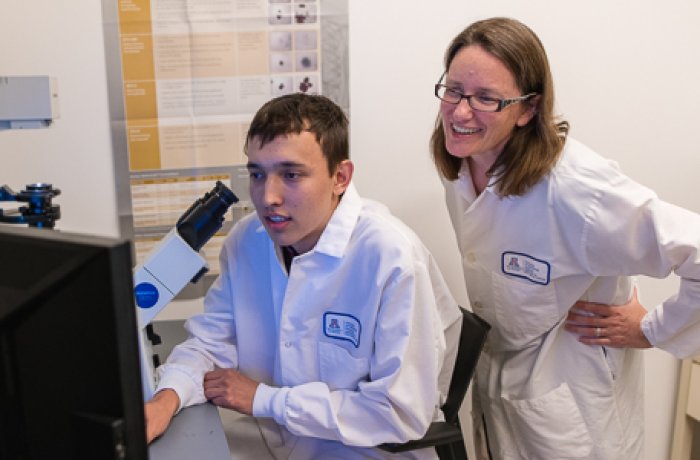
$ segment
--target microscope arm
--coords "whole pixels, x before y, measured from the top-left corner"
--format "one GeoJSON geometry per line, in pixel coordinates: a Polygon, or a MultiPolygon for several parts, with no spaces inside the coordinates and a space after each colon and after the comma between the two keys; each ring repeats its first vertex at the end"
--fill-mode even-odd
{"type": "Polygon", "coordinates": [[[134,289],[137,307],[139,327],[143,328],[150,323],[185,286],[191,282],[196,280],[207,271],[206,261],[200,253],[192,249],[181,237],[174,227],[159,243],[151,252],[146,261],[134,270],[134,289]]]}
{"type": "Polygon", "coordinates": [[[185,286],[191,282],[195,282],[208,270],[205,258],[198,251],[222,226],[224,216],[230,205],[238,201],[238,197],[218,180],[213,190],[197,201],[181,216],[176,225],[154,248],[143,263],[134,269],[134,289],[139,331],[143,391],[145,400],[150,400],[156,387],[155,363],[149,333],[149,326],[158,313],[164,309],[185,286]]]}

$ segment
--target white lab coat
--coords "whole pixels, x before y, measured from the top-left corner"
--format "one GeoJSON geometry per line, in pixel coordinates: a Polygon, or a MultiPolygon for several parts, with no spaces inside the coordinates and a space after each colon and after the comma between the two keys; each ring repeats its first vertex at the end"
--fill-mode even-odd
{"type": "MultiPolygon", "coordinates": [[[[324,458],[399,458],[369,446],[390,442],[400,443],[423,435],[431,421],[441,418],[439,408],[444,400],[453,367],[461,315],[431,255],[414,234],[383,207],[361,199],[352,185],[345,193],[315,248],[295,258],[288,277],[279,252],[255,214],[244,218],[227,237],[221,255],[221,274],[205,298],[205,313],[189,320],[187,326],[192,338],[175,349],[160,371],[160,388],[175,388],[184,406],[203,402],[202,374],[214,367],[235,368],[261,384],[255,394],[253,412],[271,449],[299,459],[324,458]]],[[[435,458],[434,449],[423,449],[400,458],[435,458]]]]}
{"type": "MultiPolygon", "coordinates": [[[[467,289],[473,310],[493,326],[477,371],[474,394],[475,427],[485,420],[490,449],[494,459],[643,459],[643,374],[641,350],[585,346],[563,328],[568,309],[579,299],[621,305],[630,299],[636,274],[662,278],[674,272],[681,277],[680,293],[649,312],[643,320],[643,331],[652,344],[683,358],[700,351],[700,216],[662,201],[653,192],[621,174],[614,163],[604,159],[570,138],[555,169],[524,196],[499,198],[492,182],[477,198],[466,162],[457,180],[445,183],[447,201],[461,253],[467,289]]],[[[477,445],[483,446],[483,432],[476,430],[477,445]]]]}

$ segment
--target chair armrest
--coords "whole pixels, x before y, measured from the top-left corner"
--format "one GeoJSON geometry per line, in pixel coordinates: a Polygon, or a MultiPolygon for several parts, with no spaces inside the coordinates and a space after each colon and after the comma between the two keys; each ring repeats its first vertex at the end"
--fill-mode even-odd
{"type": "Polygon", "coordinates": [[[462,440],[462,434],[459,427],[445,422],[432,422],[423,438],[406,442],[402,444],[398,443],[388,443],[377,446],[386,451],[394,453],[437,446],[462,440]]]}

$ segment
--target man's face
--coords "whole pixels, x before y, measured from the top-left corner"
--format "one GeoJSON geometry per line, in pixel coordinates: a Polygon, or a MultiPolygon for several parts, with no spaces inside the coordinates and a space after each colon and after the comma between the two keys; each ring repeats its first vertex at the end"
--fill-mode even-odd
{"type": "Polygon", "coordinates": [[[313,133],[305,132],[298,134],[291,134],[277,137],[261,148],[258,137],[251,139],[248,148],[248,168],[250,176],[250,195],[259,217],[273,241],[280,246],[291,246],[300,254],[309,251],[315,246],[338,203],[340,195],[344,192],[349,184],[352,173],[352,163],[348,160],[341,163],[331,175],[328,170],[327,161],[313,133]]]}

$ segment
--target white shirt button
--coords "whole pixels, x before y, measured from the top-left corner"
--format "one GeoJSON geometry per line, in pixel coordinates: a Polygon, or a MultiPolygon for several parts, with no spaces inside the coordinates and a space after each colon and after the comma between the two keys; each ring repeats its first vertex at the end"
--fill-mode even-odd
{"type": "Polygon", "coordinates": [[[467,259],[469,263],[473,263],[476,262],[476,257],[474,253],[471,252],[467,254],[467,259]]]}

